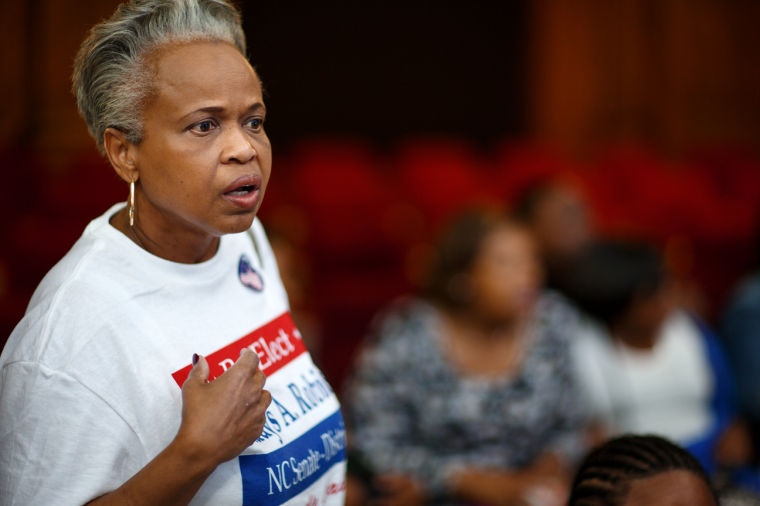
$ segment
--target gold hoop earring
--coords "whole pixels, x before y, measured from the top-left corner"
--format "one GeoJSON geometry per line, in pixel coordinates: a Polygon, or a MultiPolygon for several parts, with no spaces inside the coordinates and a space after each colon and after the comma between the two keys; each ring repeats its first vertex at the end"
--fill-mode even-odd
{"type": "Polygon", "coordinates": [[[128,213],[129,221],[129,226],[132,227],[134,226],[135,216],[135,203],[134,199],[135,195],[135,181],[131,181],[129,188],[128,213]]]}

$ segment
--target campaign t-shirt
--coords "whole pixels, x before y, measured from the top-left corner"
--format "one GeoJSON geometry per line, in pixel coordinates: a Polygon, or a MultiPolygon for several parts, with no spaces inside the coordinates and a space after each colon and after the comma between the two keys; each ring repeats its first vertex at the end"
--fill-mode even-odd
{"type": "Polygon", "coordinates": [[[151,255],[110,225],[107,219],[121,208],[122,203],[92,222],[68,254],[49,272],[36,291],[25,316],[13,332],[0,359],[0,504],[83,504],[120,486],[166,447],[175,436],[181,420],[181,385],[189,372],[193,352],[205,355],[211,367],[211,380],[224,372],[238,358],[240,349],[247,346],[258,354],[273,399],[262,436],[237,458],[220,465],[206,481],[190,504],[343,504],[345,484],[345,430],[337,398],[310,357],[291,318],[276,263],[261,224],[255,220],[250,232],[222,236],[216,256],[200,264],[178,264],[151,255]]]}

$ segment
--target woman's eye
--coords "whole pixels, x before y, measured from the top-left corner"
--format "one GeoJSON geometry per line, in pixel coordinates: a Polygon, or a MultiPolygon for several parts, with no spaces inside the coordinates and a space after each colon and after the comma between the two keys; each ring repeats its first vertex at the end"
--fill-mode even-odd
{"type": "Polygon", "coordinates": [[[191,131],[192,130],[199,133],[207,133],[215,127],[215,123],[211,120],[204,120],[197,123],[191,127],[191,131]]]}
{"type": "Polygon", "coordinates": [[[256,131],[260,130],[263,126],[264,121],[263,118],[253,118],[249,120],[248,119],[247,126],[250,128],[255,131],[256,131]]]}

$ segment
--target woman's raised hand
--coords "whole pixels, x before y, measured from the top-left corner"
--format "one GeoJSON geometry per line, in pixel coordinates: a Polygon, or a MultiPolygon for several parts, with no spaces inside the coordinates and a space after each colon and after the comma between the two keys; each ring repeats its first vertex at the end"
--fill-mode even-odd
{"type": "Polygon", "coordinates": [[[182,421],[175,442],[180,443],[196,458],[214,468],[221,463],[235,458],[261,435],[266,419],[266,410],[271,401],[271,394],[263,389],[266,377],[259,367],[259,358],[253,351],[244,348],[235,364],[212,382],[208,382],[209,367],[205,357],[200,356],[182,387],[182,421]]]}
{"type": "Polygon", "coordinates": [[[213,382],[208,382],[209,367],[204,357],[199,357],[182,388],[182,421],[176,437],[168,447],[119,488],[94,500],[90,504],[105,505],[142,504],[187,505],[217,465],[236,457],[259,437],[265,424],[266,409],[271,401],[271,394],[264,389],[265,375],[259,368],[259,357],[248,349],[243,349],[235,364],[213,382]]]}

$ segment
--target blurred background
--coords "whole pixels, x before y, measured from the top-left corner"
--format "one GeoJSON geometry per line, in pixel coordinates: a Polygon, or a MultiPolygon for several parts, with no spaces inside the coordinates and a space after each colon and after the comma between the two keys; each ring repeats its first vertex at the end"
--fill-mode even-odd
{"type": "MultiPolygon", "coordinates": [[[[373,314],[392,298],[414,288],[434,233],[455,211],[475,202],[511,207],[528,188],[549,177],[571,182],[584,198],[598,234],[648,239],[663,247],[674,274],[700,288],[699,307],[708,321],[716,321],[736,281],[757,266],[760,205],[760,3],[752,0],[537,0],[502,2],[237,2],[243,11],[251,60],[265,83],[268,112],[267,127],[275,152],[272,180],[260,214],[278,253],[296,317],[330,381],[338,387],[373,314]]],[[[91,25],[113,13],[117,0],[8,0],[0,3],[0,55],[4,79],[0,80],[0,160],[3,170],[0,198],[0,346],[8,338],[41,277],[72,245],[88,221],[127,196],[127,190],[95,149],[70,93],[70,72],[75,51],[91,25]]]]}

